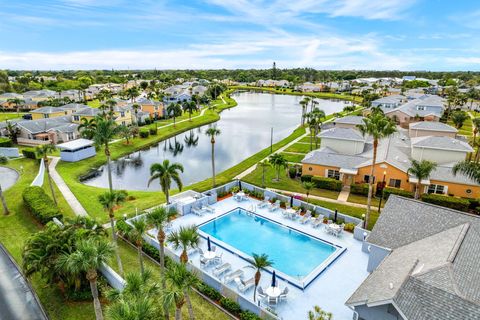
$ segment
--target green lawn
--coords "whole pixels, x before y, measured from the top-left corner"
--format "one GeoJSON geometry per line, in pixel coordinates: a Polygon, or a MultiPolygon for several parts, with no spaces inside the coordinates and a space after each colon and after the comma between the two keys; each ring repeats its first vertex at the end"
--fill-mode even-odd
{"type": "MultiPolygon", "coordinates": [[[[307,136],[299,140],[299,142],[302,142],[310,144],[310,136],[307,136]]],[[[315,142],[313,138],[312,140],[312,144],[313,146],[315,142]]],[[[317,138],[319,142],[320,142],[320,138],[317,138]]]]}
{"type": "Polygon", "coordinates": [[[89,101],[88,100],[87,105],[93,108],[99,108],[101,104],[101,103],[98,99],[94,99],[94,100],[89,101]]]}
{"type": "MultiPolygon", "coordinates": [[[[310,152],[310,145],[305,143],[294,143],[294,144],[285,149],[284,151],[287,152],[301,153],[306,154],[310,152]]],[[[313,148],[316,148],[314,147],[316,146],[312,145],[313,148]]]]}
{"type": "Polygon", "coordinates": [[[302,161],[305,156],[306,155],[295,154],[291,154],[283,152],[280,153],[285,157],[288,162],[299,163],[302,161]]]}
{"type": "MultiPolygon", "coordinates": [[[[271,188],[288,191],[300,193],[305,193],[305,189],[304,189],[300,180],[298,179],[292,179],[287,176],[284,171],[281,171],[280,176],[280,181],[273,181],[276,177],[276,171],[272,168],[267,168],[265,176],[265,186],[271,188]]],[[[262,169],[257,167],[254,171],[242,179],[247,182],[254,184],[258,186],[262,186],[262,169]]],[[[309,194],[332,199],[337,199],[339,192],[335,191],[320,189],[315,188],[309,194]]]]}
{"type": "Polygon", "coordinates": [[[0,122],[7,120],[15,119],[20,118],[26,113],[8,113],[2,113],[4,112],[0,113],[0,122]]]}
{"type": "MultiPolygon", "coordinates": [[[[366,206],[368,198],[364,196],[350,193],[348,200],[348,202],[358,203],[361,204],[365,204],[366,206]]],[[[374,197],[373,196],[371,203],[371,205],[377,208],[378,208],[378,206],[380,198],[374,197]]],[[[385,203],[385,198],[382,202],[382,207],[383,207],[385,203]]]]}
{"type": "MultiPolygon", "coordinates": [[[[460,131],[458,132],[461,136],[462,135],[469,137],[473,136],[473,125],[472,120],[469,116],[466,121],[464,123],[462,127],[463,128],[457,129],[460,131]]],[[[455,127],[455,126],[451,119],[449,119],[447,123],[449,125],[455,127]]]]}

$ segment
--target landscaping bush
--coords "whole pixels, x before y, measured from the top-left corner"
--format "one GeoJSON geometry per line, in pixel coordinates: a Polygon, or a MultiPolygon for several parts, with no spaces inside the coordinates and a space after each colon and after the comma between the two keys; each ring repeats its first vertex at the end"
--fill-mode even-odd
{"type": "Polygon", "coordinates": [[[1,164],[3,165],[8,163],[8,158],[2,155],[0,155],[0,164],[1,164]]]}
{"type": "Polygon", "coordinates": [[[232,314],[237,315],[241,312],[241,308],[239,304],[236,302],[228,298],[222,297],[220,300],[220,305],[232,314]]]}
{"type": "Polygon", "coordinates": [[[316,187],[322,189],[338,191],[341,191],[342,187],[342,183],[341,181],[329,178],[328,178],[316,176],[312,177],[311,181],[315,183],[316,187]]]}
{"type": "Polygon", "coordinates": [[[145,129],[141,129],[139,133],[139,136],[142,138],[148,138],[149,136],[149,131],[145,129]]]}
{"type": "Polygon", "coordinates": [[[409,198],[413,198],[414,196],[415,195],[411,192],[400,189],[386,187],[386,188],[383,189],[383,197],[386,201],[388,199],[391,194],[397,195],[409,198]]]}
{"type": "Polygon", "coordinates": [[[149,128],[149,134],[152,135],[157,135],[157,130],[154,126],[153,128],[149,128]]]}
{"type": "Polygon", "coordinates": [[[354,233],[353,232],[355,227],[355,224],[353,223],[347,223],[346,225],[345,223],[344,230],[350,232],[354,233]]]}
{"type": "Polygon", "coordinates": [[[198,288],[196,289],[209,298],[214,301],[219,301],[222,299],[222,295],[217,291],[213,288],[203,283],[201,283],[196,287],[198,288]]]}
{"type": "Polygon", "coordinates": [[[240,320],[260,320],[263,318],[261,318],[257,315],[254,313],[250,311],[245,311],[240,314],[240,320]]]}
{"type": "Polygon", "coordinates": [[[22,150],[22,155],[23,153],[24,157],[31,159],[37,159],[37,155],[35,151],[35,149],[31,148],[26,148],[22,150]]]}
{"type": "Polygon", "coordinates": [[[292,179],[296,177],[297,171],[295,167],[294,166],[290,166],[288,171],[289,175],[290,178],[292,179]]]}
{"type": "Polygon", "coordinates": [[[310,182],[312,181],[312,177],[314,176],[310,175],[304,174],[306,175],[302,175],[301,177],[301,181],[304,182],[310,182]]]}
{"type": "Polygon", "coordinates": [[[350,187],[350,191],[352,194],[356,194],[366,196],[368,196],[369,185],[366,183],[363,183],[359,184],[352,184],[350,187]]]}
{"type": "Polygon", "coordinates": [[[474,210],[478,210],[476,209],[480,207],[480,199],[469,198],[465,198],[469,201],[469,209],[474,210]]]}
{"type": "Polygon", "coordinates": [[[11,139],[4,137],[0,137],[0,147],[12,147],[13,145],[13,141],[12,143],[11,139]]]}
{"type": "Polygon", "coordinates": [[[45,224],[55,218],[62,220],[63,217],[58,208],[53,201],[45,192],[41,187],[35,186],[31,186],[24,189],[22,195],[25,205],[30,212],[43,224],[45,224]]]}
{"type": "Polygon", "coordinates": [[[421,199],[425,202],[430,203],[449,208],[457,210],[462,211],[468,212],[470,203],[467,199],[435,194],[424,194],[421,199]]]}

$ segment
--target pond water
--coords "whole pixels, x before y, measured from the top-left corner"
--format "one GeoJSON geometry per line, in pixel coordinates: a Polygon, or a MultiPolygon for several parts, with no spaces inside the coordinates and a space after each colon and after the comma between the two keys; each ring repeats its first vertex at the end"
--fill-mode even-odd
{"type": "MultiPolygon", "coordinates": [[[[297,96],[247,92],[238,92],[231,95],[238,103],[237,107],[223,111],[220,120],[214,124],[206,125],[178,135],[146,150],[136,152],[116,161],[112,162],[112,176],[114,189],[139,190],[161,190],[158,181],[153,182],[148,188],[147,183],[150,175],[149,168],[154,163],[161,162],[165,159],[180,163],[184,166],[184,173],[180,176],[184,185],[188,185],[211,177],[211,147],[210,138],[205,135],[205,131],[211,126],[216,126],[222,133],[216,137],[215,150],[216,170],[217,174],[239,163],[250,156],[269,146],[271,138],[271,128],[273,128],[273,143],[277,142],[286,137],[299,125],[301,118],[301,108],[299,103],[303,97],[297,96]]],[[[93,172],[83,183],[93,186],[106,188],[108,184],[107,172],[105,167],[101,167],[98,171],[93,172]]],[[[327,100],[322,99],[317,106],[328,114],[340,111],[351,102],[327,100]]]]}
{"type": "Polygon", "coordinates": [[[19,177],[18,172],[10,168],[0,166],[0,176],[1,178],[0,183],[3,191],[5,191],[15,184],[19,177]]]}

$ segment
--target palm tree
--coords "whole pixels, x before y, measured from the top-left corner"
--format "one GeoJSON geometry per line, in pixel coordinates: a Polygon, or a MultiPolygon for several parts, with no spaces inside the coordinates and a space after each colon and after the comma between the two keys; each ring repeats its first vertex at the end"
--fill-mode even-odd
{"type": "Polygon", "coordinates": [[[307,97],[304,98],[304,99],[300,101],[300,105],[302,108],[301,125],[304,126],[306,114],[306,112],[309,101],[307,97]]]}
{"type": "Polygon", "coordinates": [[[304,181],[302,185],[303,187],[306,191],[306,197],[307,195],[306,202],[308,203],[310,193],[313,188],[314,190],[315,184],[315,183],[308,181],[304,181]]]}
{"type": "Polygon", "coordinates": [[[188,112],[189,114],[189,121],[193,121],[191,120],[192,114],[193,112],[198,111],[198,109],[197,105],[194,101],[186,102],[188,101],[184,102],[183,107],[184,112],[188,112]]]}
{"type": "Polygon", "coordinates": [[[479,151],[480,147],[479,146],[478,147],[476,141],[476,137],[479,131],[480,125],[480,117],[478,117],[472,119],[472,123],[474,127],[473,130],[473,144],[472,142],[473,147],[476,147],[477,146],[477,152],[476,150],[475,157],[475,162],[478,162],[479,160],[479,151]]]}
{"type": "Polygon", "coordinates": [[[117,104],[116,100],[110,99],[106,101],[105,104],[109,110],[109,114],[108,112],[109,118],[113,118],[114,112],[114,108],[117,104]]]}
{"type": "Polygon", "coordinates": [[[183,173],[184,169],[180,163],[170,163],[169,159],[164,159],[163,163],[155,163],[151,165],[150,172],[150,177],[148,183],[148,187],[152,181],[158,179],[162,190],[165,195],[166,199],[166,203],[169,204],[169,191],[171,187],[171,182],[174,181],[181,192],[183,185],[180,176],[180,172],[183,173]]]}
{"type": "Polygon", "coordinates": [[[81,119],[82,123],[78,126],[78,131],[80,132],[82,137],[88,139],[93,139],[96,129],[96,121],[93,117],[92,119],[83,118],[81,119]]]}
{"type": "Polygon", "coordinates": [[[311,309],[308,313],[308,320],[329,320],[333,319],[333,317],[332,313],[322,310],[319,306],[315,305],[313,311],[311,309]]]}
{"type": "Polygon", "coordinates": [[[132,228],[128,230],[127,235],[130,240],[135,244],[137,248],[140,267],[141,274],[143,275],[145,271],[144,267],[142,250],[143,244],[143,235],[145,235],[148,228],[146,220],[143,216],[138,218],[131,221],[132,224],[132,228]]]}
{"type": "Polygon", "coordinates": [[[3,191],[0,183],[0,197],[3,207],[3,211],[4,215],[8,215],[9,214],[9,210],[7,205],[6,200],[4,196],[3,191]]]}
{"type": "Polygon", "coordinates": [[[97,270],[110,260],[114,250],[111,244],[101,239],[92,238],[85,240],[80,240],[76,245],[77,250],[70,254],[65,254],[60,257],[58,262],[60,268],[64,268],[74,274],[86,273],[86,277],[90,284],[91,291],[93,298],[96,320],[102,320],[103,318],[101,304],[98,297],[97,278],[98,277],[97,270]]]}
{"type": "MultiPolygon", "coordinates": [[[[190,295],[192,291],[192,287],[197,286],[200,282],[198,278],[193,274],[188,271],[186,265],[173,263],[168,267],[166,274],[166,279],[169,283],[169,287],[174,287],[174,290],[182,291],[184,299],[187,305],[190,320],[194,320],[195,318],[192,305],[190,298],[190,295]]],[[[175,318],[177,319],[177,315],[178,307],[177,309],[175,318]]]]}
{"type": "Polygon", "coordinates": [[[114,191],[106,192],[98,197],[98,199],[104,210],[108,212],[110,221],[112,236],[112,240],[114,244],[117,262],[119,268],[120,274],[123,274],[123,268],[121,260],[118,249],[117,236],[115,229],[115,223],[114,208],[121,203],[125,201],[127,194],[124,190],[120,191],[114,191]]]}
{"type": "Polygon", "coordinates": [[[171,264],[166,273],[166,277],[168,278],[169,286],[163,291],[162,298],[164,307],[175,305],[175,320],[182,320],[182,309],[186,302],[185,291],[183,287],[183,283],[180,278],[181,271],[178,271],[181,265],[175,264],[171,264]]]}
{"type": "Polygon", "coordinates": [[[55,195],[54,188],[50,174],[49,167],[48,155],[56,151],[56,147],[53,143],[51,144],[46,144],[37,146],[35,151],[36,155],[40,158],[43,158],[46,171],[50,189],[55,205],[58,205],[57,202],[55,195]]]}
{"type": "Polygon", "coordinates": [[[374,173],[376,162],[377,153],[378,145],[380,139],[385,138],[393,134],[397,130],[396,126],[392,120],[388,118],[383,114],[378,112],[373,112],[367,117],[363,119],[364,123],[357,126],[364,136],[369,135],[373,137],[373,154],[370,177],[369,178],[369,187],[367,203],[367,210],[365,218],[365,225],[368,226],[368,222],[371,209],[371,203],[373,192],[374,173]]]}
{"type": "Polygon", "coordinates": [[[17,114],[18,116],[19,114],[19,109],[20,105],[24,104],[26,102],[22,99],[18,98],[12,98],[7,100],[7,102],[10,104],[14,104],[16,108],[17,114]]]}
{"type": "Polygon", "coordinates": [[[142,108],[141,107],[139,104],[135,103],[132,106],[133,111],[132,116],[132,121],[133,123],[137,123],[137,125],[139,121],[138,120],[138,110],[142,108]],[[133,117],[135,120],[136,121],[133,121],[133,117]],[[134,114],[134,117],[133,116],[134,114]]]}
{"type": "Polygon", "coordinates": [[[188,262],[188,257],[187,250],[191,248],[197,248],[200,241],[200,237],[197,230],[196,226],[192,225],[187,227],[180,227],[178,231],[175,231],[169,234],[167,238],[167,242],[171,243],[175,250],[182,248],[182,252],[180,256],[180,261],[185,264],[188,262]]]}
{"type": "Polygon", "coordinates": [[[182,110],[180,104],[176,103],[170,103],[167,108],[167,114],[169,117],[173,117],[174,122],[172,126],[176,127],[176,117],[181,116],[182,112],[182,110]]]}
{"type": "Polygon", "coordinates": [[[465,111],[456,111],[451,114],[451,119],[457,129],[458,129],[462,128],[465,121],[467,120],[468,116],[465,111]]]}
{"type": "Polygon", "coordinates": [[[465,175],[476,182],[480,184],[480,163],[476,162],[463,161],[456,164],[453,168],[453,174],[456,175],[459,173],[461,173],[465,175]]]}
{"type": "Polygon", "coordinates": [[[214,189],[215,187],[215,152],[214,154],[215,147],[214,149],[215,143],[215,136],[217,136],[221,134],[221,131],[215,127],[211,127],[207,129],[206,134],[208,136],[211,138],[211,146],[212,146],[211,150],[211,154],[212,174],[212,178],[213,182],[212,183],[214,189]]]}
{"type": "Polygon", "coordinates": [[[162,281],[162,287],[165,288],[164,274],[165,272],[165,243],[166,237],[165,228],[171,218],[177,213],[173,210],[168,210],[164,207],[158,207],[147,214],[147,223],[152,226],[156,228],[157,232],[157,239],[159,242],[159,249],[160,265],[162,281]]]}
{"type": "Polygon", "coordinates": [[[408,174],[415,177],[418,181],[416,185],[415,195],[415,199],[418,199],[420,196],[421,181],[429,178],[432,172],[437,166],[437,164],[433,162],[425,160],[418,161],[416,160],[412,160],[411,165],[411,166],[407,171],[408,174]]]}
{"type": "Polygon", "coordinates": [[[262,188],[265,188],[265,172],[268,167],[271,167],[271,163],[267,160],[269,159],[266,159],[262,161],[258,164],[262,169],[262,188]]]}
{"type": "Polygon", "coordinates": [[[95,121],[96,123],[96,129],[93,138],[96,147],[104,147],[104,151],[107,161],[107,168],[109,187],[110,192],[113,192],[111,169],[111,164],[109,144],[115,137],[119,131],[119,127],[113,119],[104,118],[98,116],[95,121]]]}
{"type": "Polygon", "coordinates": [[[6,121],[7,123],[5,128],[7,132],[7,136],[12,140],[13,144],[18,144],[18,136],[21,132],[21,131],[17,124],[10,121],[6,121]]]}
{"type": "Polygon", "coordinates": [[[276,171],[276,180],[277,182],[280,181],[280,171],[283,167],[285,169],[288,163],[284,156],[283,155],[278,153],[275,153],[271,155],[270,154],[269,161],[276,171]]]}
{"type": "Polygon", "coordinates": [[[261,278],[261,270],[273,265],[273,261],[269,260],[268,255],[264,254],[258,255],[254,253],[252,253],[253,260],[249,260],[250,265],[248,267],[252,268],[256,270],[255,275],[255,283],[253,299],[256,301],[256,294],[257,288],[261,278]]]}
{"type": "Polygon", "coordinates": [[[131,98],[131,103],[133,103],[135,102],[135,98],[139,95],[139,91],[137,87],[132,87],[125,90],[125,94],[130,100],[131,98]]]}

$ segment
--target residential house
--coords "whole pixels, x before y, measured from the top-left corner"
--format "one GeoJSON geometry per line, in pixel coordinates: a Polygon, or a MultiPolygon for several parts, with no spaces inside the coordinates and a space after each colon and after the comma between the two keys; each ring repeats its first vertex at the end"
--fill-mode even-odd
{"type": "Polygon", "coordinates": [[[192,95],[203,96],[206,92],[209,89],[205,86],[201,85],[197,85],[197,86],[192,87],[192,91],[191,89],[192,95]]]}
{"type": "Polygon", "coordinates": [[[458,131],[457,129],[446,124],[439,122],[435,122],[423,121],[421,122],[409,123],[409,135],[411,138],[427,136],[442,136],[454,138],[457,136],[458,131]]]}
{"type": "Polygon", "coordinates": [[[61,91],[59,95],[61,99],[62,98],[68,98],[73,101],[83,101],[83,95],[84,97],[83,91],[79,90],[75,90],[74,89],[70,90],[67,90],[61,91]]]}
{"type": "Polygon", "coordinates": [[[164,96],[163,100],[163,104],[168,105],[172,103],[181,103],[187,101],[187,102],[191,101],[192,96],[187,92],[189,91],[184,91],[177,94],[172,95],[168,95],[164,96]]]}
{"type": "Polygon", "coordinates": [[[79,124],[83,121],[82,119],[84,118],[88,120],[94,119],[97,115],[100,115],[103,111],[96,108],[92,108],[87,106],[88,107],[79,110],[73,113],[72,114],[72,122],[79,124]]]}
{"type": "Polygon", "coordinates": [[[341,128],[352,129],[356,129],[358,125],[360,125],[364,123],[363,121],[363,117],[361,116],[347,116],[340,118],[336,119],[331,123],[336,127],[341,128]]]}
{"type": "Polygon", "coordinates": [[[380,107],[384,113],[385,112],[386,112],[397,108],[403,104],[407,102],[407,98],[405,96],[401,95],[388,95],[390,96],[383,97],[372,101],[371,104],[372,107],[380,107]]]}
{"type": "Polygon", "coordinates": [[[141,99],[137,99],[136,103],[141,106],[141,111],[148,113],[150,118],[157,119],[163,117],[165,114],[164,105],[162,102],[154,101],[150,99],[144,98],[139,98],[141,99]]]}
{"type": "Polygon", "coordinates": [[[437,96],[429,95],[425,95],[424,97],[412,100],[394,109],[383,112],[392,119],[403,128],[408,128],[409,124],[413,122],[424,121],[439,121],[444,111],[443,99],[437,96]]]}
{"type": "Polygon", "coordinates": [[[67,108],[65,109],[61,107],[55,107],[45,106],[47,107],[42,107],[34,110],[29,113],[32,115],[32,120],[36,120],[44,118],[52,118],[59,117],[72,114],[72,110],[67,108]]]}
{"type": "Polygon", "coordinates": [[[323,85],[319,84],[315,84],[310,82],[306,82],[301,85],[297,86],[295,89],[299,91],[306,92],[318,92],[322,91],[323,87],[323,85]]]}
{"type": "MultiPolygon", "coordinates": [[[[433,161],[438,164],[428,179],[421,181],[421,193],[429,193],[446,194],[468,198],[478,198],[480,194],[480,187],[476,182],[461,174],[453,175],[452,168],[454,164],[465,159],[473,150],[466,142],[447,136],[435,136],[443,131],[434,132],[432,136],[426,136],[409,138],[407,130],[400,128],[398,132],[389,137],[379,141],[374,178],[374,183],[385,181],[388,186],[414,192],[418,180],[408,174],[412,159],[433,161]]],[[[352,128],[342,128],[337,127],[323,131],[319,135],[321,142],[320,149],[308,153],[302,161],[302,174],[333,178],[341,181],[346,185],[369,182],[373,155],[373,142],[371,137],[363,137],[360,132],[352,128]]]]}
{"type": "Polygon", "coordinates": [[[385,206],[372,231],[365,240],[364,250],[370,254],[367,269],[371,273],[348,299],[345,304],[355,311],[357,320],[430,320],[463,319],[476,320],[480,319],[480,233],[480,217],[462,212],[414,200],[391,195],[385,206]]]}
{"type": "Polygon", "coordinates": [[[47,118],[32,120],[25,120],[16,122],[17,126],[20,130],[20,133],[18,137],[18,143],[21,145],[35,145],[49,143],[58,143],[77,139],[79,137],[78,124],[72,123],[71,120],[71,116],[60,116],[62,117],[47,118]]]}
{"type": "Polygon", "coordinates": [[[36,102],[45,101],[49,99],[58,98],[59,98],[59,94],[57,92],[50,90],[44,89],[42,90],[38,90],[28,91],[24,93],[23,94],[24,98],[27,99],[31,99],[31,100],[36,102]]]}

